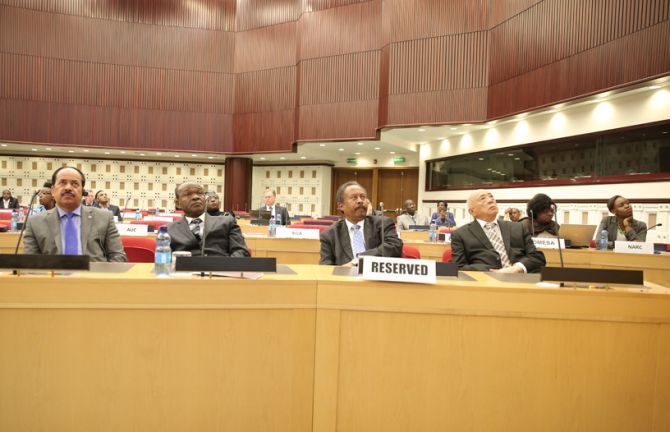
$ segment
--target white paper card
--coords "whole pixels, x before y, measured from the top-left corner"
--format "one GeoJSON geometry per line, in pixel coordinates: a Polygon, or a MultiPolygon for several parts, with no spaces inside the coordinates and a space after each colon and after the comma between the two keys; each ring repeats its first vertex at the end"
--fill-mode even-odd
{"type": "Polygon", "coordinates": [[[136,212],[122,212],[122,215],[124,219],[135,219],[136,217],[136,212]]]}
{"type": "Polygon", "coordinates": [[[319,240],[320,236],[320,229],[302,229],[278,226],[276,228],[276,238],[294,238],[315,239],[319,240]]]}
{"type": "MultiPolygon", "coordinates": [[[[549,237],[533,237],[532,240],[536,248],[541,249],[558,249],[558,239],[549,237]]],[[[565,244],[564,239],[560,239],[560,246],[563,250],[565,248],[565,244]]]]}
{"type": "Polygon", "coordinates": [[[436,283],[436,270],[435,261],[431,260],[421,260],[383,257],[363,256],[363,269],[362,278],[368,280],[389,281],[411,283],[427,283],[432,284],[436,283]]]}
{"type": "Polygon", "coordinates": [[[118,231],[121,236],[147,236],[148,232],[148,225],[140,224],[122,224],[124,223],[116,225],[118,231]]]}
{"type": "Polygon", "coordinates": [[[654,254],[654,243],[619,241],[615,241],[615,245],[614,252],[621,253],[649,254],[654,254]]]}

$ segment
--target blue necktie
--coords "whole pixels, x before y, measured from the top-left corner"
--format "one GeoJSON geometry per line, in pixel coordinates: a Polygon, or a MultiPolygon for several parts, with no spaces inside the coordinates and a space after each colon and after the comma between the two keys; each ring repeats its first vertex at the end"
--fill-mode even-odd
{"type": "Polygon", "coordinates": [[[354,257],[359,257],[357,256],[365,251],[365,246],[364,242],[363,233],[361,232],[360,225],[353,225],[351,229],[353,230],[353,239],[352,250],[354,254],[354,257]]]}
{"type": "Polygon", "coordinates": [[[64,255],[78,255],[78,245],[76,228],[73,219],[74,216],[77,216],[73,213],[66,213],[67,220],[65,228],[65,248],[64,255]]]}

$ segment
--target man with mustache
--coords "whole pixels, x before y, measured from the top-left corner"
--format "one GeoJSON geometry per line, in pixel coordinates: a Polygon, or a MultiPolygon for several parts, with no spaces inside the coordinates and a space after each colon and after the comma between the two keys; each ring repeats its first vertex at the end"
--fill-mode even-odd
{"type": "Polygon", "coordinates": [[[201,185],[189,182],[179,185],[175,190],[175,204],[185,212],[184,218],[166,225],[171,238],[171,250],[176,251],[189,251],[194,256],[223,256],[248,257],[249,255],[245,241],[240,229],[233,217],[229,216],[213,216],[208,214],[204,189],[201,185]]]}
{"type": "Polygon", "coordinates": [[[350,181],[340,186],[336,193],[337,209],[344,214],[344,218],[334,224],[328,229],[322,232],[320,238],[320,264],[329,265],[352,265],[356,263],[358,256],[365,255],[393,257],[402,257],[403,242],[398,237],[393,220],[387,217],[367,216],[367,197],[365,189],[358,182],[350,181]],[[383,249],[381,234],[383,220],[384,238],[383,249]]]}
{"type": "Polygon", "coordinates": [[[56,207],[29,218],[26,227],[24,242],[24,253],[29,254],[84,255],[89,256],[91,261],[107,261],[126,262],[127,258],[111,213],[94,207],[82,206],[81,200],[85,184],[85,176],[78,168],[64,166],[53,172],[51,191],[56,207]]]}
{"type": "Polygon", "coordinates": [[[522,224],[507,221],[497,220],[498,212],[496,201],[491,192],[484,190],[477,190],[470,195],[467,202],[469,213],[476,219],[472,222],[465,225],[453,232],[451,236],[452,258],[461,270],[494,271],[505,273],[539,272],[541,267],[546,263],[544,254],[536,249],[531,239],[531,235],[522,224]]]}

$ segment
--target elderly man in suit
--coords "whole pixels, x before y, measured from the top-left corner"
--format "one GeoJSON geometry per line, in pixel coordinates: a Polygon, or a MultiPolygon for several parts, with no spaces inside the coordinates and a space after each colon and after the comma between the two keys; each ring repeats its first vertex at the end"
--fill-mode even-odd
{"type": "Polygon", "coordinates": [[[166,225],[171,238],[171,247],[173,251],[189,251],[194,256],[224,256],[245,257],[249,256],[246,244],[239,227],[232,216],[213,216],[208,214],[206,210],[207,206],[204,189],[201,185],[194,183],[183,183],[175,189],[175,204],[185,212],[184,218],[166,225]]]}
{"type": "Polygon", "coordinates": [[[264,197],[263,197],[265,205],[257,209],[260,211],[267,211],[271,212],[271,216],[274,217],[278,224],[285,225],[290,225],[290,219],[288,211],[285,207],[280,206],[275,203],[276,199],[276,194],[275,190],[267,189],[264,193],[264,197]]]}
{"type": "Polygon", "coordinates": [[[331,265],[354,265],[358,256],[367,255],[393,257],[401,257],[403,244],[398,237],[393,220],[387,217],[366,215],[367,209],[365,189],[359,183],[351,181],[340,186],[336,193],[336,201],[338,210],[343,213],[344,218],[334,224],[328,229],[322,232],[320,238],[320,264],[331,265]],[[384,241],[382,246],[382,224],[384,231],[384,241]]]}
{"type": "Polygon", "coordinates": [[[95,193],[93,204],[94,207],[100,208],[111,212],[113,216],[116,216],[118,220],[122,220],[120,209],[119,207],[111,204],[109,198],[105,190],[100,190],[95,193]]]}
{"type": "Polygon", "coordinates": [[[92,207],[82,206],[81,200],[85,184],[85,175],[77,168],[65,166],[57,169],[52,176],[52,194],[57,207],[29,218],[26,227],[24,242],[24,254],[88,255],[91,261],[105,261],[126,262],[127,258],[111,213],[92,207]]]}
{"type": "Polygon", "coordinates": [[[12,196],[10,191],[8,190],[3,190],[2,194],[2,198],[0,201],[0,208],[9,209],[18,209],[19,207],[19,203],[17,199],[13,197],[12,196]]]}
{"type": "Polygon", "coordinates": [[[467,203],[469,212],[476,220],[459,228],[451,234],[452,259],[462,270],[495,271],[506,273],[539,272],[541,267],[546,263],[544,254],[536,249],[532,241],[530,234],[522,224],[506,221],[497,220],[498,212],[496,201],[491,193],[486,190],[477,190],[469,196],[467,203]]]}

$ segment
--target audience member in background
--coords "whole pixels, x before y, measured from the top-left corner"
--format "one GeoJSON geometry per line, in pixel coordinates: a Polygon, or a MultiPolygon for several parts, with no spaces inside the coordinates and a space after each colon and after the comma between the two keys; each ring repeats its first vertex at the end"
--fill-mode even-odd
{"type": "Polygon", "coordinates": [[[446,201],[438,201],[437,211],[431,215],[431,221],[436,220],[440,217],[440,212],[444,210],[445,217],[447,222],[442,224],[437,224],[440,226],[454,227],[456,224],[455,219],[453,213],[448,212],[448,205],[446,201]]]}
{"type": "Polygon", "coordinates": [[[427,216],[417,213],[415,204],[412,199],[407,199],[403,205],[404,213],[397,217],[396,223],[404,230],[408,230],[411,225],[420,225],[425,226],[431,224],[427,216]]]}
{"type": "Polygon", "coordinates": [[[646,241],[647,227],[645,223],[633,218],[633,211],[631,206],[629,200],[619,195],[615,195],[608,200],[607,205],[608,209],[614,216],[608,216],[603,218],[596,232],[596,238],[598,238],[603,229],[608,231],[608,248],[613,249],[615,241],[635,241],[642,242],[646,241]]]}
{"type": "Polygon", "coordinates": [[[94,203],[95,197],[92,190],[86,190],[83,192],[82,205],[89,206],[94,206],[95,202],[94,203]]]}
{"type": "Polygon", "coordinates": [[[504,221],[505,220],[513,222],[518,222],[521,218],[521,211],[517,208],[507,208],[505,211],[504,221]]]}
{"type": "Polygon", "coordinates": [[[259,211],[267,211],[271,212],[271,216],[282,225],[290,225],[290,217],[287,209],[275,203],[276,199],[276,194],[275,190],[271,189],[266,189],[263,197],[265,205],[260,208],[259,207],[259,211]]]}
{"type": "Polygon", "coordinates": [[[109,203],[109,198],[105,190],[100,190],[95,193],[94,200],[94,206],[110,212],[117,217],[117,221],[122,219],[120,209],[118,206],[113,205],[109,203]]]}
{"type": "Polygon", "coordinates": [[[171,247],[173,251],[189,251],[194,256],[225,256],[248,257],[249,255],[245,241],[240,229],[233,217],[229,216],[210,216],[206,210],[207,204],[204,189],[201,185],[189,182],[179,185],[175,190],[175,204],[185,212],[185,217],[167,225],[168,232],[171,237],[171,247]]]}
{"type": "Polygon", "coordinates": [[[85,175],[78,168],[64,166],[53,172],[51,192],[57,206],[28,219],[24,241],[24,254],[88,255],[91,261],[111,261],[126,262],[127,258],[111,213],[97,208],[82,206],[81,201],[85,183],[85,175]]]}
{"type": "Polygon", "coordinates": [[[539,272],[541,267],[545,265],[546,261],[543,253],[536,250],[529,233],[523,224],[497,220],[498,208],[493,196],[488,190],[477,190],[470,195],[467,202],[469,212],[476,220],[461,227],[452,233],[451,242],[453,261],[461,270],[496,271],[506,273],[539,272]]]}
{"type": "Polygon", "coordinates": [[[207,210],[208,215],[215,216],[221,216],[225,214],[220,211],[220,200],[218,194],[212,191],[208,191],[205,195],[206,196],[207,210]]]}
{"type": "Polygon", "coordinates": [[[455,225],[453,221],[453,217],[450,212],[448,215],[447,209],[444,207],[438,209],[437,218],[433,220],[438,227],[454,227],[455,225]],[[449,215],[452,216],[450,219],[449,215]]]}
{"type": "MultiPolygon", "coordinates": [[[[371,216],[369,215],[376,216],[383,216],[383,212],[380,210],[375,210],[371,203],[369,199],[366,198],[366,216],[371,216]]],[[[379,204],[383,205],[383,202],[379,204]]]]}
{"type": "Polygon", "coordinates": [[[51,209],[55,207],[55,201],[51,192],[51,182],[45,182],[43,186],[40,190],[38,196],[39,201],[39,205],[33,208],[30,212],[30,216],[32,216],[46,211],[51,209]]]}
{"type": "Polygon", "coordinates": [[[560,226],[554,220],[556,205],[550,197],[545,194],[540,193],[535,195],[527,204],[527,213],[528,217],[523,217],[520,221],[533,237],[557,237],[559,232],[560,226]]]}
{"type": "Polygon", "coordinates": [[[361,255],[383,256],[390,257],[401,257],[403,243],[398,237],[393,220],[387,217],[367,216],[367,198],[365,189],[356,182],[350,181],[340,186],[336,192],[336,199],[337,209],[343,213],[343,218],[321,233],[320,240],[320,264],[331,265],[351,265],[357,263],[356,258],[361,255]],[[382,249],[382,222],[384,231],[384,241],[382,249]]]}
{"type": "Polygon", "coordinates": [[[9,209],[18,209],[19,207],[19,203],[17,199],[13,197],[12,196],[10,191],[8,190],[3,190],[2,194],[2,198],[0,201],[0,208],[9,209]]]}

